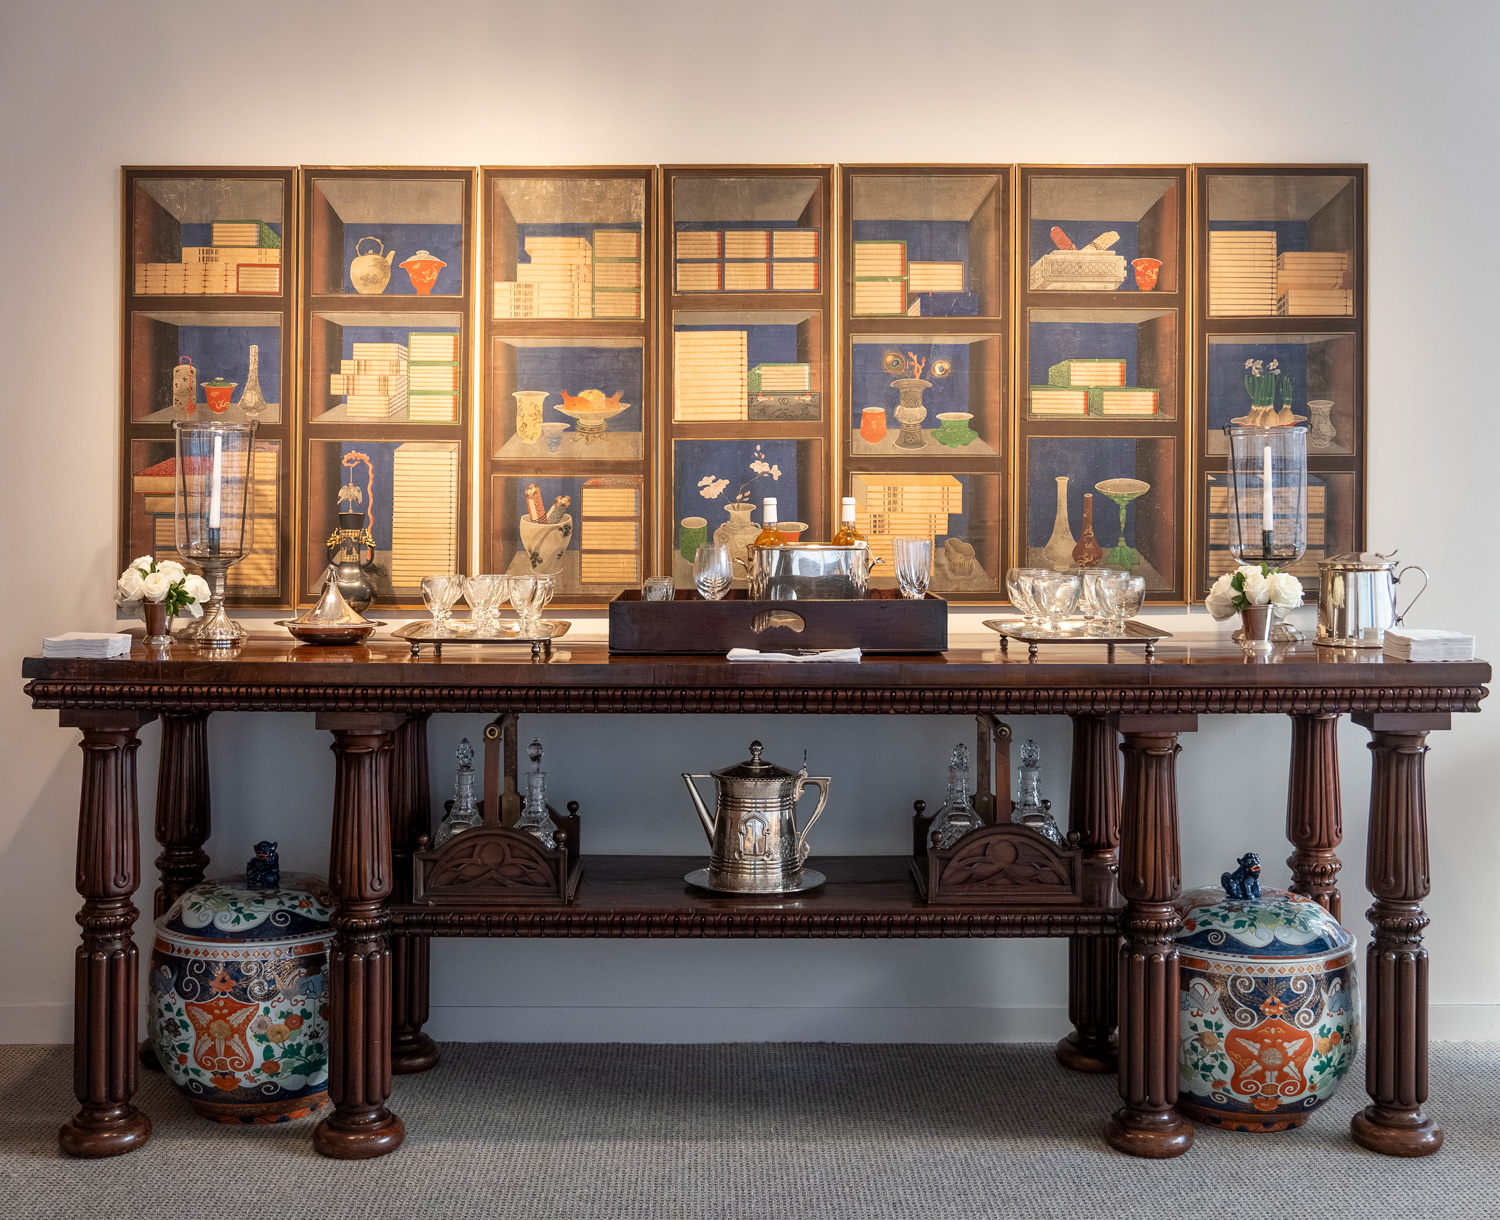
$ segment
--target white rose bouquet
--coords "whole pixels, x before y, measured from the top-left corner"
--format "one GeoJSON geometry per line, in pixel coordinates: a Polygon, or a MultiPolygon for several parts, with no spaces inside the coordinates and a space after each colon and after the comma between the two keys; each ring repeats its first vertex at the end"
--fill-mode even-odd
{"type": "Polygon", "coordinates": [[[212,595],[207,583],[201,576],[188,574],[180,562],[169,560],[156,561],[150,556],[142,556],[132,561],[117,580],[116,601],[123,607],[133,607],[142,602],[165,603],[169,616],[186,615],[195,619],[202,616],[202,603],[212,595]]]}
{"type": "Polygon", "coordinates": [[[1243,566],[1218,578],[1205,600],[1205,606],[1215,620],[1227,619],[1251,606],[1271,604],[1279,615],[1303,604],[1302,585],[1297,578],[1279,569],[1266,564],[1243,566]]]}

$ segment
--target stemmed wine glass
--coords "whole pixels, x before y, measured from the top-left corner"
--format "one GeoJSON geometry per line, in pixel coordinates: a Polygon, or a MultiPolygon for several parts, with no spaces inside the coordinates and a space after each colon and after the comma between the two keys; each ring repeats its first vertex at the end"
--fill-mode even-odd
{"type": "Polygon", "coordinates": [[[521,632],[524,636],[535,637],[539,629],[541,612],[554,596],[555,586],[552,577],[544,575],[531,575],[512,578],[509,591],[511,604],[520,619],[521,632]]]}
{"type": "Polygon", "coordinates": [[[1008,570],[1006,578],[1008,590],[1012,604],[1021,614],[1023,627],[1035,627],[1041,622],[1042,614],[1038,607],[1032,582],[1036,579],[1047,575],[1047,569],[1014,567],[1008,570]]]}
{"type": "Polygon", "coordinates": [[[424,577],[421,583],[422,596],[433,620],[432,634],[437,637],[449,634],[452,608],[463,592],[465,578],[459,574],[447,574],[424,577]]]}
{"type": "Polygon", "coordinates": [[[719,543],[703,543],[698,546],[693,565],[695,587],[706,600],[721,600],[730,588],[733,577],[733,561],[728,547],[719,543]]]}
{"type": "Polygon", "coordinates": [[[483,574],[469,577],[464,582],[464,596],[471,609],[475,633],[480,636],[492,636],[497,632],[499,624],[499,608],[510,588],[511,578],[497,574],[483,574]]]}

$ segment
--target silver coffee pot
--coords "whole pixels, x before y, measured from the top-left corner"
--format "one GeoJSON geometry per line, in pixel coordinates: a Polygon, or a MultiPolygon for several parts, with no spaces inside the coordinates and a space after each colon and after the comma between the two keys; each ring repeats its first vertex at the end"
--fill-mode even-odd
{"type": "Polygon", "coordinates": [[[1397,570],[1395,554],[1361,552],[1336,556],[1319,562],[1319,598],[1316,643],[1322,645],[1361,648],[1381,648],[1385,630],[1402,623],[1403,617],[1425,590],[1428,578],[1425,570],[1413,564],[1397,570]],[[1422,585],[1403,610],[1398,612],[1396,587],[1406,572],[1416,572],[1422,575],[1422,585]]]}
{"type": "Polygon", "coordinates": [[[687,881],[723,892],[768,894],[798,892],[822,883],[823,875],[803,867],[810,851],[805,838],[827,802],[829,777],[809,777],[805,765],[795,773],[761,759],[763,744],[757,741],[751,743],[749,760],[705,775],[682,773],[711,846],[710,866],[687,874],[687,881]],[[818,786],[821,794],[815,810],[799,835],[796,824],[796,804],[807,785],[818,786]],[[716,784],[716,806],[711,815],[693,781],[712,777],[716,784]]]}

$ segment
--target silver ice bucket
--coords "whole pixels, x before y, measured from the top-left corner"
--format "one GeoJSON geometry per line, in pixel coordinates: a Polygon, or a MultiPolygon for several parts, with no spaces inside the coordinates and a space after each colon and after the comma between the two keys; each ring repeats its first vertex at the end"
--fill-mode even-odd
{"type": "Polygon", "coordinates": [[[795,543],[776,547],[748,547],[750,562],[745,565],[750,595],[753,600],[840,600],[861,599],[866,596],[871,568],[885,560],[872,558],[866,545],[843,546],[809,543],[795,543]]]}

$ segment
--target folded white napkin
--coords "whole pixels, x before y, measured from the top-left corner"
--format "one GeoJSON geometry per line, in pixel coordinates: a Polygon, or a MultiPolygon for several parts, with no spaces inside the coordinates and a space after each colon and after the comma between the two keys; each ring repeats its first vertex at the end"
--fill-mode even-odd
{"type": "Polygon", "coordinates": [[[1396,627],[1387,629],[1383,636],[1383,654],[1391,659],[1417,662],[1440,661],[1472,661],[1475,654],[1475,640],[1473,636],[1444,630],[1396,627]]]}
{"type": "Polygon", "coordinates": [[[806,653],[774,652],[765,652],[744,648],[731,649],[726,657],[732,661],[819,662],[858,662],[861,658],[861,650],[857,647],[852,648],[817,650],[806,653]]]}
{"type": "Polygon", "coordinates": [[[69,632],[55,637],[45,637],[43,643],[42,657],[71,658],[111,658],[128,657],[133,639],[129,634],[112,633],[69,632]]]}

